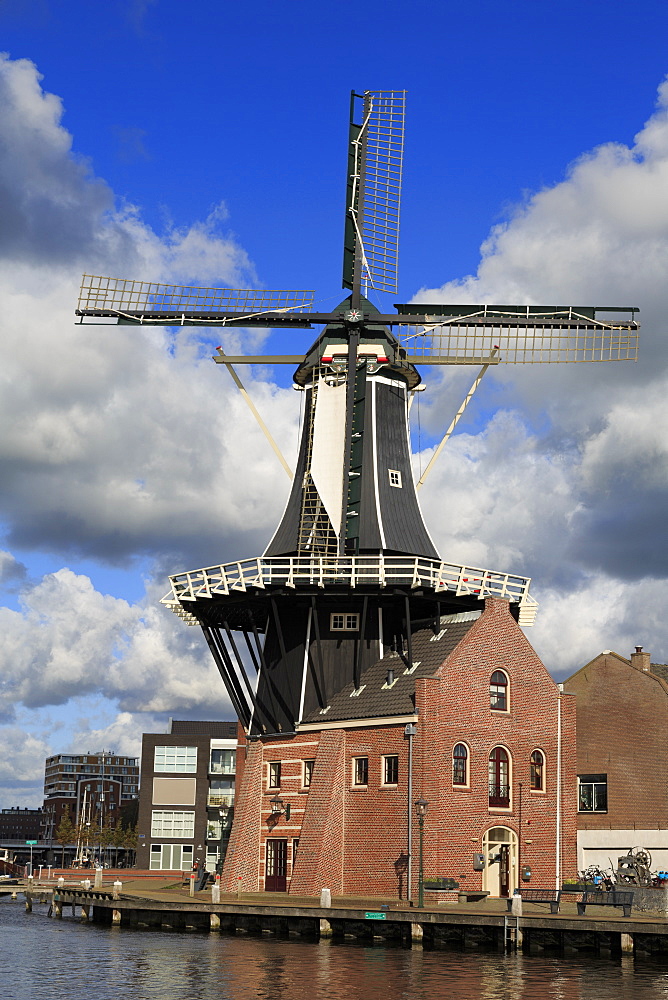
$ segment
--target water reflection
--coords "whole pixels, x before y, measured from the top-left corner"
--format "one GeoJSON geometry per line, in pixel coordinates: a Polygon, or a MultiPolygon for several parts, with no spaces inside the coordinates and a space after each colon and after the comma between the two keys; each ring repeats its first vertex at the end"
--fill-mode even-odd
{"type": "Polygon", "coordinates": [[[273,938],[142,931],[84,925],[68,917],[59,922],[46,918],[46,907],[36,905],[33,914],[25,914],[22,902],[0,901],[0,926],[3,948],[2,994],[15,1000],[50,1000],[60,994],[90,1000],[304,1000],[389,1000],[434,1000],[443,996],[451,1000],[646,1000],[668,999],[668,965],[641,961],[635,964],[630,956],[609,960],[586,957],[561,958],[468,952],[433,952],[306,942],[273,938]]]}

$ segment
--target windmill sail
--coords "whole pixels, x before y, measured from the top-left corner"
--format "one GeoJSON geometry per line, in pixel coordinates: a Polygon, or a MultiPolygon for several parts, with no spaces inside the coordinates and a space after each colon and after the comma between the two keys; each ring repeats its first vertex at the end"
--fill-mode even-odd
{"type": "Polygon", "coordinates": [[[370,289],[393,293],[397,293],[399,227],[405,116],[405,91],[367,91],[362,95],[352,94],[349,146],[343,278],[343,286],[366,295],[370,289]],[[362,100],[362,120],[358,124],[354,120],[356,100],[362,100]]]}

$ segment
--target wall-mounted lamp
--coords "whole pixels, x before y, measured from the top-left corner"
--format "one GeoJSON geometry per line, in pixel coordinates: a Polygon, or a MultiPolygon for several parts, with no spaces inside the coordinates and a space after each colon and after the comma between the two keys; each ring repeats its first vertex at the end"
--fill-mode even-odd
{"type": "Polygon", "coordinates": [[[291,808],[289,803],[285,805],[282,799],[277,794],[270,799],[271,812],[272,816],[278,819],[278,817],[284,814],[286,821],[290,819],[291,808]]]}

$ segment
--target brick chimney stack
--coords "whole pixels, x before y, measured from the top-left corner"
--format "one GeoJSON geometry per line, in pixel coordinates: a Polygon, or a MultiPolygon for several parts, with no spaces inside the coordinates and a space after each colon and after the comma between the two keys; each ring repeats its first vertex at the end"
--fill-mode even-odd
{"type": "Polygon", "coordinates": [[[645,672],[650,672],[650,654],[647,652],[643,652],[643,646],[635,646],[635,652],[631,654],[631,665],[645,672]]]}

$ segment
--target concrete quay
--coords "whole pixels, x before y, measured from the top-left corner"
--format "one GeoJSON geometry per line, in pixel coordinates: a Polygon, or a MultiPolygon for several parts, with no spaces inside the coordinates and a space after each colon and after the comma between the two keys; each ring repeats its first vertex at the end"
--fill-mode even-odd
{"type": "Polygon", "coordinates": [[[333,897],[329,907],[321,907],[319,898],[287,896],[281,893],[221,894],[218,902],[210,887],[193,897],[180,877],[168,879],[126,871],[118,899],[106,872],[102,887],[87,889],[71,881],[62,888],[52,885],[21,886],[27,909],[40,902],[49,906],[50,915],[57,919],[69,914],[80,919],[113,927],[295,937],[313,941],[351,942],[404,947],[475,949],[499,951],[521,949],[530,954],[588,952],[605,957],[631,952],[638,958],[668,956],[668,918],[645,913],[624,918],[621,910],[593,906],[584,916],[577,915],[576,900],[563,897],[559,914],[551,914],[546,904],[524,902],[522,916],[507,912],[506,900],[489,898],[483,902],[428,905],[421,909],[396,899],[333,897]]]}

